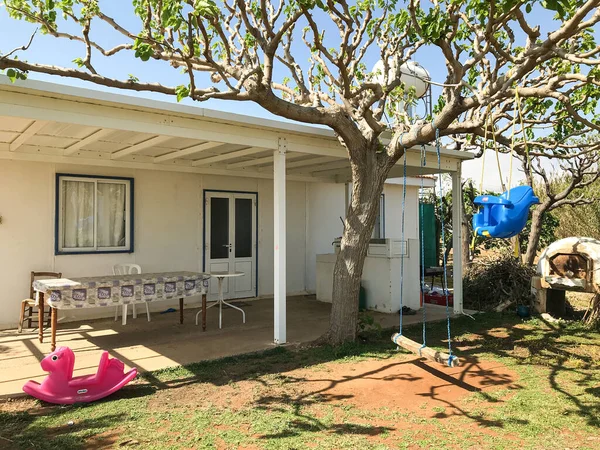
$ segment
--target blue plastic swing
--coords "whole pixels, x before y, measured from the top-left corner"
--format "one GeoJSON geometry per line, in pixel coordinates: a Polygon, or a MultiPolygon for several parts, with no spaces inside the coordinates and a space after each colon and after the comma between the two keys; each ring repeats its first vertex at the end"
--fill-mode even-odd
{"type": "Polygon", "coordinates": [[[530,207],[535,204],[539,204],[539,200],[534,194],[533,189],[529,186],[518,186],[498,196],[485,195],[476,197],[474,201],[475,205],[480,206],[479,212],[473,215],[473,226],[476,235],[497,238],[510,238],[515,236],[520,233],[526,224],[530,207]]]}

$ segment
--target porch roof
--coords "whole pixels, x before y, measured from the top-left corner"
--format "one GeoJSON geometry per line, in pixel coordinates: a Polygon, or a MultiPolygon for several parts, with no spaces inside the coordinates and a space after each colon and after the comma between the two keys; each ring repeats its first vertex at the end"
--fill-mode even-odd
{"type": "MultiPolygon", "coordinates": [[[[0,75],[0,159],[7,159],[187,172],[258,178],[273,178],[273,152],[283,144],[286,149],[286,175],[288,180],[303,181],[347,182],[350,178],[350,169],[346,152],[329,129],[223,112],[201,108],[31,80],[12,82],[0,75]]],[[[407,151],[407,175],[438,173],[435,148],[427,145],[429,167],[421,168],[418,148],[407,151]]],[[[455,172],[461,160],[470,159],[474,156],[466,152],[442,149],[441,172],[455,172]]],[[[402,176],[402,162],[390,171],[390,178],[402,176]]]]}

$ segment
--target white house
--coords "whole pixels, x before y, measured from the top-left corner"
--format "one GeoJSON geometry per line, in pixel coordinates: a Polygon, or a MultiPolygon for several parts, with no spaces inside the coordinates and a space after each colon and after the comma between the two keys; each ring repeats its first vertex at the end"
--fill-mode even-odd
{"type": "MultiPolygon", "coordinates": [[[[190,271],[237,270],[246,273],[228,288],[228,298],[275,297],[275,342],[286,342],[286,296],[317,291],[316,255],[333,253],[332,241],[343,233],[340,218],[345,212],[345,184],[351,178],[346,154],[330,130],[300,125],[29,80],[13,84],[0,77],[0,273],[2,279],[0,329],[16,326],[20,301],[28,295],[29,273],[33,270],[62,272],[65,277],[108,275],[115,263],[138,263],[147,272],[186,270],[190,271]]],[[[377,236],[399,240],[402,187],[397,180],[385,185],[377,236]]],[[[407,183],[406,239],[418,242],[418,183],[414,178],[407,183]]],[[[455,191],[460,188],[460,164],[469,154],[443,149],[441,171],[451,173],[455,191]]],[[[420,171],[418,150],[412,149],[407,153],[408,176],[438,172],[434,149],[428,147],[430,165],[420,171]]],[[[68,311],[63,320],[108,316],[114,312],[110,307],[68,311]]],[[[404,295],[409,306],[418,307],[418,284],[412,283],[404,295]]],[[[418,251],[407,259],[407,270],[418,274],[418,251]]],[[[456,311],[461,309],[461,282],[454,280],[456,311]]],[[[402,168],[399,164],[389,176],[401,178],[402,168]]],[[[460,204],[455,204],[452,213],[458,218],[460,204]]],[[[455,252],[455,268],[462,255],[455,252]]],[[[163,309],[169,306],[164,303],[152,306],[163,309]]]]}

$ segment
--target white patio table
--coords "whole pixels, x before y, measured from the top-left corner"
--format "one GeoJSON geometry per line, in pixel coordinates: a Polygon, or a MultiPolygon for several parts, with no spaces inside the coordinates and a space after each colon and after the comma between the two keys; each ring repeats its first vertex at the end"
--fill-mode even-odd
{"type": "MultiPolygon", "coordinates": [[[[151,302],[179,298],[180,314],[180,323],[183,323],[183,298],[202,294],[202,304],[205,309],[209,274],[190,272],[165,272],[122,275],[112,275],[66,279],[58,279],[36,280],[33,284],[39,309],[39,340],[43,343],[44,304],[48,295],[47,303],[51,308],[51,350],[55,351],[56,343],[57,309],[79,309],[97,307],[110,307],[127,304],[151,302]]],[[[203,332],[206,328],[206,323],[203,319],[203,332]]]]}
{"type": "Polygon", "coordinates": [[[214,306],[219,305],[219,328],[222,329],[222,304],[226,305],[241,312],[243,316],[243,323],[245,323],[245,312],[240,308],[230,303],[224,301],[223,286],[223,282],[225,278],[229,278],[238,277],[245,275],[245,272],[211,272],[209,275],[212,277],[217,278],[218,282],[218,300],[213,303],[207,307],[203,304],[202,308],[196,315],[196,325],[198,325],[198,316],[202,314],[203,327],[205,327],[206,319],[206,310],[214,306]]]}

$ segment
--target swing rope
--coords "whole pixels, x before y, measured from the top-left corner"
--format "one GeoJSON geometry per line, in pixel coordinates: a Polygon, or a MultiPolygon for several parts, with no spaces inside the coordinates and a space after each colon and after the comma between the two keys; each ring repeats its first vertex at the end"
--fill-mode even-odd
{"type": "MultiPolygon", "coordinates": [[[[401,245],[405,245],[405,250],[407,250],[405,240],[405,209],[406,197],[407,169],[406,150],[404,148],[403,163],[403,188],[402,201],[401,224],[401,245]]],[[[402,336],[403,328],[403,290],[404,268],[404,262],[406,251],[401,255],[400,270],[400,313],[399,336],[402,336]]],[[[403,134],[400,137],[400,144],[404,147],[402,142],[403,134]]]]}
{"type": "MultiPolygon", "coordinates": [[[[423,208],[421,208],[419,204],[420,235],[420,289],[422,305],[422,345],[419,351],[419,355],[422,356],[421,350],[427,346],[426,341],[426,309],[424,305],[425,295],[425,280],[424,257],[424,228],[422,225],[424,221],[423,216],[423,208]]],[[[420,193],[422,193],[424,188],[424,171],[423,169],[426,165],[426,153],[425,146],[421,144],[420,157],[420,193]]]]}
{"type": "MultiPolygon", "coordinates": [[[[415,353],[422,357],[453,367],[460,365],[460,360],[452,354],[452,346],[451,337],[448,283],[445,237],[445,225],[443,215],[443,189],[441,171],[441,146],[439,136],[439,130],[433,125],[435,131],[436,147],[438,165],[440,198],[438,203],[436,198],[434,206],[437,211],[438,207],[441,219],[443,262],[443,287],[446,304],[448,343],[449,353],[440,352],[427,347],[426,336],[426,325],[427,319],[425,303],[425,278],[424,255],[425,251],[424,240],[424,227],[420,226],[420,291],[422,303],[422,345],[402,335],[403,331],[403,307],[404,257],[402,257],[400,264],[400,331],[392,336],[392,340],[398,347],[402,347],[415,353]]],[[[406,197],[407,165],[406,148],[403,163],[403,175],[404,179],[402,204],[401,227],[403,246],[405,237],[405,215],[406,197]]],[[[424,169],[427,163],[425,145],[421,145],[420,154],[420,189],[422,194],[424,187],[424,169]]],[[[420,224],[423,225],[423,208],[419,207],[419,216],[420,224]]],[[[402,135],[399,143],[402,145],[402,135]]]]}
{"type": "MultiPolygon", "coordinates": [[[[514,149],[515,139],[517,132],[515,131],[517,119],[517,117],[519,118],[521,127],[521,132],[523,135],[523,140],[525,147],[526,158],[528,163],[529,159],[529,155],[522,111],[520,97],[518,91],[518,86],[515,86],[515,113],[513,117],[511,136],[510,170],[509,177],[509,188],[507,194],[507,199],[510,199],[510,191],[512,184],[512,170],[514,155],[514,149]]],[[[520,244],[518,234],[514,239],[513,257],[519,258],[520,254],[520,244]]]]}
{"type": "MultiPolygon", "coordinates": [[[[487,146],[488,130],[491,132],[498,170],[502,191],[506,193],[507,200],[510,200],[510,191],[512,187],[512,182],[515,139],[518,132],[516,131],[517,119],[519,119],[521,127],[520,131],[523,135],[523,139],[525,146],[525,150],[527,161],[529,161],[529,153],[526,139],[524,123],[519,93],[518,92],[518,85],[515,88],[515,112],[513,116],[511,131],[511,143],[508,182],[508,187],[504,184],[500,162],[499,152],[495,136],[493,121],[491,121],[490,109],[489,104],[486,110],[486,124],[484,133],[484,137],[482,161],[482,168],[480,182],[480,194],[483,195],[483,182],[485,171],[485,158],[487,146]]],[[[520,254],[520,244],[518,238],[514,241],[513,255],[518,258],[520,254]]],[[[471,241],[470,250],[474,251],[478,234],[479,228],[476,228],[471,241]]]]}
{"type": "MultiPolygon", "coordinates": [[[[448,346],[448,366],[452,368],[452,361],[456,358],[452,353],[451,328],[450,319],[449,298],[447,278],[447,263],[446,254],[445,231],[443,204],[444,193],[443,188],[441,169],[441,152],[439,134],[439,129],[435,128],[436,149],[438,164],[439,197],[439,211],[441,231],[442,249],[443,282],[443,290],[445,298],[446,307],[448,346]]],[[[423,325],[425,328],[425,323],[423,325]]]]}

